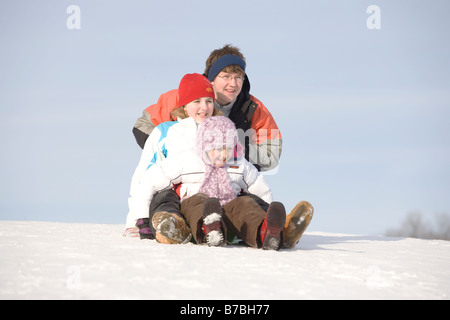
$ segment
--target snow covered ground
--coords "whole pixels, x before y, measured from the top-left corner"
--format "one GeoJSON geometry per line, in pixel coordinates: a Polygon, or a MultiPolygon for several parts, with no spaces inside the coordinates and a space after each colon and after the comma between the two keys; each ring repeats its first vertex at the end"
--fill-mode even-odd
{"type": "Polygon", "coordinates": [[[222,299],[450,299],[450,242],[442,241],[335,234],[314,232],[306,233],[295,249],[270,252],[239,246],[228,246],[224,248],[214,248],[192,245],[162,245],[152,241],[122,237],[123,225],[72,224],[48,222],[0,221],[0,299],[222,299]]]}

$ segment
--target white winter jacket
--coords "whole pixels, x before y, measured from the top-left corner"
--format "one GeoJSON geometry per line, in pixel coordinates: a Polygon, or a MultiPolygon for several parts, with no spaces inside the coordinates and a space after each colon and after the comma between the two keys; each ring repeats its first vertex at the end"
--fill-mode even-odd
{"type": "Polygon", "coordinates": [[[164,122],[157,126],[152,132],[146,142],[142,152],[140,160],[132,178],[130,189],[130,195],[133,196],[134,190],[140,182],[141,178],[146,171],[154,164],[162,161],[170,155],[188,151],[194,148],[196,141],[197,129],[197,125],[193,118],[188,118],[184,119],[178,118],[177,121],[164,122]]]}
{"type": "MultiPolygon", "coordinates": [[[[206,166],[194,151],[191,151],[178,154],[170,157],[159,163],[153,164],[143,175],[139,184],[134,192],[134,196],[129,198],[129,218],[135,221],[140,218],[148,218],[150,203],[153,197],[157,192],[171,188],[175,185],[181,183],[180,195],[181,201],[197,193],[201,187],[204,177],[206,166]]],[[[242,157],[235,161],[235,163],[227,168],[232,185],[235,190],[237,195],[242,191],[256,195],[260,197],[268,203],[272,203],[272,193],[264,177],[259,173],[255,167],[242,157]]]]}
{"type": "MultiPolygon", "coordinates": [[[[185,119],[178,118],[178,121],[164,122],[157,126],[152,132],[146,142],[142,152],[140,160],[131,180],[130,195],[128,203],[132,203],[137,188],[141,182],[142,178],[148,169],[155,164],[165,160],[169,156],[193,150],[195,146],[197,133],[197,125],[193,118],[190,117],[185,119]]],[[[126,220],[126,228],[135,227],[136,220],[133,212],[129,209],[126,220]]]]}

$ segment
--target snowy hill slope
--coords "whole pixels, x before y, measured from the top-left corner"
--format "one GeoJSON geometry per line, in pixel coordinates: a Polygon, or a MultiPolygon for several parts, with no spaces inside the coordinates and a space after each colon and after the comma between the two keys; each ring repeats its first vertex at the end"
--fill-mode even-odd
{"type": "Polygon", "coordinates": [[[162,245],[152,241],[121,237],[123,225],[69,224],[61,223],[14,221],[0,221],[0,299],[220,299],[450,299],[450,242],[412,239],[376,237],[321,233],[306,233],[295,249],[270,252],[239,246],[228,246],[224,248],[214,248],[192,245],[162,245]]]}

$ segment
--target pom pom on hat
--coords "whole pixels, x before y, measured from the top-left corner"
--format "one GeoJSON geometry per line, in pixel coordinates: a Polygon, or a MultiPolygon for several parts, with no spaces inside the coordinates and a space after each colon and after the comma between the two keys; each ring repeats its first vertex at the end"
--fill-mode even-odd
{"type": "Polygon", "coordinates": [[[209,97],[215,100],[215,95],[213,87],[207,78],[200,74],[195,73],[191,74],[186,74],[180,82],[178,90],[178,107],[183,106],[191,102],[203,97],[209,97]]]}

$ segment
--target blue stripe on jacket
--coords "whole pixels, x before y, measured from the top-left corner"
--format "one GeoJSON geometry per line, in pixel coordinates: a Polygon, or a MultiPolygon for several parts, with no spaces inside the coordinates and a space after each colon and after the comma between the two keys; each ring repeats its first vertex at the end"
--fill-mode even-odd
{"type": "Polygon", "coordinates": [[[158,148],[162,148],[160,149],[162,150],[156,150],[151,161],[146,170],[148,170],[152,165],[156,163],[158,151],[161,151],[165,158],[167,157],[167,150],[165,147],[165,142],[163,143],[161,147],[159,146],[162,141],[166,139],[169,129],[175,124],[179,122],[177,121],[167,121],[169,122],[164,122],[158,125],[155,129],[158,129],[160,132],[160,137],[158,141],[158,148]]]}

